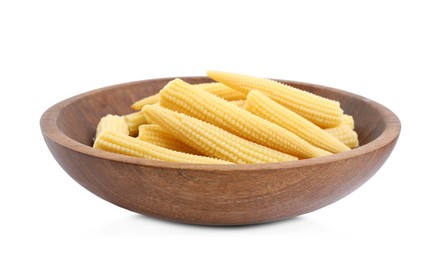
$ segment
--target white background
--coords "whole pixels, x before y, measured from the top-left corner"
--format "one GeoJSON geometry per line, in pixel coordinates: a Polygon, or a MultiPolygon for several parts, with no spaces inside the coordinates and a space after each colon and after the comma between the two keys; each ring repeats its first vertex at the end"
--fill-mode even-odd
{"type": "Polygon", "coordinates": [[[0,76],[2,121],[1,126],[0,225],[0,259],[38,259],[138,258],[248,259],[313,258],[373,259],[385,257],[398,258],[413,256],[418,259],[444,259],[443,241],[445,229],[444,198],[444,96],[439,93],[445,87],[445,9],[436,1],[310,1],[304,3],[293,1],[188,1],[0,1],[0,76]],[[243,227],[204,227],[172,223],[141,216],[113,205],[88,192],[69,177],[51,156],[40,133],[39,120],[42,113],[53,104],[77,94],[108,85],[144,79],[172,76],[203,75],[208,69],[224,70],[266,77],[304,81],[339,88],[365,96],[385,105],[398,115],[402,123],[402,133],[395,149],[386,163],[374,177],[355,192],[338,202],[315,212],[277,223],[243,227]]]}

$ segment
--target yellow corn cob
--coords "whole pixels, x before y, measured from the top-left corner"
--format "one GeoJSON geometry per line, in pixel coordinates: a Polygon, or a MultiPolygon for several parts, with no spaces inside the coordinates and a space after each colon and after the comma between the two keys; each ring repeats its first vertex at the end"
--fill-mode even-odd
{"type": "Polygon", "coordinates": [[[325,132],[319,127],[308,120],[274,101],[257,90],[251,90],[247,96],[246,102],[244,109],[282,127],[299,136],[311,144],[327,151],[334,153],[350,150],[350,148],[334,137],[325,132]]]}
{"type": "Polygon", "coordinates": [[[132,156],[172,162],[196,163],[211,164],[229,164],[230,162],[208,157],[189,154],[171,150],[122,134],[108,131],[103,131],[97,137],[94,144],[94,148],[116,153],[132,156]]]}
{"type": "Polygon", "coordinates": [[[342,116],[342,120],[341,125],[347,125],[352,129],[354,129],[355,126],[353,117],[351,115],[343,114],[342,116]]]}
{"type": "Polygon", "coordinates": [[[138,128],[139,126],[145,124],[149,124],[153,122],[151,122],[146,120],[144,114],[140,111],[132,113],[131,113],[124,116],[126,123],[128,127],[129,133],[130,136],[134,136],[134,137],[138,135],[138,128]]]}
{"type": "Polygon", "coordinates": [[[229,102],[238,106],[238,107],[243,108],[244,105],[246,101],[244,100],[233,100],[235,101],[231,101],[229,102]]]}
{"type": "Polygon", "coordinates": [[[176,79],[169,82],[160,92],[160,105],[189,115],[210,123],[246,139],[260,144],[298,157],[305,158],[318,157],[330,154],[329,152],[313,146],[299,137],[285,129],[279,126],[257,116],[225,100],[207,92],[199,88],[190,88],[189,84],[179,79],[176,79]]]}
{"type": "Polygon", "coordinates": [[[323,128],[333,127],[338,126],[341,122],[341,116],[343,112],[338,101],[331,100],[302,90],[297,89],[285,84],[273,80],[255,77],[246,75],[215,71],[208,71],[207,75],[211,78],[245,94],[247,94],[250,90],[255,89],[259,90],[277,102],[295,112],[306,118],[315,124],[323,128]]]}
{"type": "Polygon", "coordinates": [[[145,124],[139,126],[139,130],[138,139],[169,149],[186,153],[201,155],[198,151],[188,146],[163,129],[159,125],[151,124],[145,124]]]}
{"type": "Polygon", "coordinates": [[[333,128],[328,128],[323,130],[335,137],[346,145],[351,148],[355,148],[359,145],[358,136],[357,134],[350,126],[346,125],[340,125],[340,126],[333,128]]]}
{"type": "Polygon", "coordinates": [[[196,84],[192,86],[197,86],[208,92],[220,97],[228,101],[232,101],[236,100],[245,99],[246,95],[245,94],[218,82],[213,82],[209,83],[206,83],[196,84]]]}
{"type": "MultiPolygon", "coordinates": [[[[231,101],[236,100],[245,99],[246,95],[245,94],[218,82],[213,82],[209,83],[203,83],[191,85],[195,87],[199,87],[208,92],[218,96],[226,100],[231,101]]],[[[132,110],[141,110],[144,105],[150,104],[154,104],[159,102],[159,94],[156,94],[140,100],[131,105],[132,110]]]]}
{"type": "Polygon", "coordinates": [[[121,133],[127,135],[129,135],[129,133],[127,125],[124,118],[121,116],[109,114],[101,118],[98,124],[96,132],[96,137],[103,131],[108,130],[114,132],[121,133]]]}
{"type": "Polygon", "coordinates": [[[159,94],[156,94],[152,95],[142,99],[135,102],[131,105],[131,109],[135,110],[136,111],[141,110],[144,105],[153,104],[158,103],[159,101],[159,94]]]}
{"type": "Polygon", "coordinates": [[[281,162],[284,161],[297,160],[297,158],[281,152],[262,146],[239,137],[213,125],[187,115],[176,112],[159,106],[147,105],[142,110],[147,117],[152,119],[157,124],[183,142],[199,151],[207,156],[214,157],[240,164],[253,163],[281,162]]]}

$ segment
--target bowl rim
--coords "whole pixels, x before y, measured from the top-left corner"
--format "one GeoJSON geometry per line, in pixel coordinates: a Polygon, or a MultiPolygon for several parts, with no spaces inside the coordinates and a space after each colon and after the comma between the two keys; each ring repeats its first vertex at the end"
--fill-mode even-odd
{"type": "MultiPolygon", "coordinates": [[[[85,97],[100,92],[155,80],[166,81],[172,80],[179,77],[163,77],[129,82],[117,84],[96,89],[79,94],[61,101],[48,108],[41,116],[40,123],[42,134],[56,143],[64,147],[83,154],[103,159],[129,164],[159,168],[190,170],[227,172],[238,171],[271,170],[297,168],[336,162],[363,155],[379,149],[389,144],[399,137],[401,129],[401,123],[396,114],[386,107],[368,98],[346,91],[321,85],[290,80],[273,79],[280,82],[304,85],[311,87],[322,88],[346,95],[354,96],[361,99],[382,114],[385,126],[381,134],[371,142],[348,151],[327,156],[302,160],[284,162],[253,164],[236,164],[232,165],[222,164],[201,164],[169,162],[140,158],[103,151],[81,143],[69,137],[59,129],[57,122],[62,110],[69,105],[85,97]]],[[[185,76],[180,78],[185,80],[190,79],[211,79],[204,76],[185,76]]]]}

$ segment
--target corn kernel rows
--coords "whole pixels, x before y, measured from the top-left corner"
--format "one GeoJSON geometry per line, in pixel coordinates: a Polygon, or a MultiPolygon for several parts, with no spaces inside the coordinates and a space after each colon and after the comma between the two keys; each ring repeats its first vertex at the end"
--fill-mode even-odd
{"type": "Polygon", "coordinates": [[[350,150],[350,148],[336,138],[308,120],[294,112],[279,104],[257,90],[253,90],[248,93],[245,105],[245,109],[250,112],[274,123],[290,131],[315,146],[334,153],[350,150]]]}
{"type": "Polygon", "coordinates": [[[205,91],[201,89],[192,87],[187,83],[179,79],[176,79],[169,82],[160,92],[160,105],[167,108],[189,115],[224,129],[243,138],[271,148],[283,152],[302,158],[308,158],[324,156],[331,153],[314,146],[310,144],[298,136],[279,126],[253,114],[227,101],[205,91]]]}
{"type": "Polygon", "coordinates": [[[177,138],[205,155],[218,158],[239,164],[252,163],[278,162],[283,161],[297,160],[297,158],[257,144],[241,138],[211,124],[204,122],[200,120],[159,106],[147,105],[142,110],[145,115],[177,138]]]}
{"type": "Polygon", "coordinates": [[[139,127],[139,133],[137,138],[144,141],[166,148],[173,150],[192,154],[203,155],[196,150],[188,146],[176,138],[170,133],[158,125],[154,124],[145,124],[140,126],[139,127]]]}
{"type": "MultiPolygon", "coordinates": [[[[201,88],[206,91],[222,98],[228,101],[232,101],[245,99],[246,95],[241,92],[235,90],[221,83],[217,82],[213,82],[209,83],[203,83],[191,85],[201,88]]],[[[137,101],[131,105],[131,108],[136,111],[141,110],[144,105],[155,104],[159,102],[160,98],[159,93],[147,97],[137,101]]]]}
{"type": "Polygon", "coordinates": [[[339,102],[315,95],[306,91],[300,90],[279,82],[273,80],[245,75],[218,71],[208,71],[207,73],[209,77],[247,95],[249,91],[255,89],[260,91],[282,105],[297,113],[311,121],[318,126],[326,128],[338,126],[341,122],[341,115],[344,113],[340,106],[339,102]]]}
{"type": "Polygon", "coordinates": [[[230,162],[218,159],[208,157],[189,154],[175,151],[133,138],[127,135],[106,130],[99,133],[94,143],[94,148],[116,153],[137,157],[174,162],[196,163],[205,164],[230,164],[230,162]]]}
{"type": "Polygon", "coordinates": [[[232,73],[209,71],[207,75],[222,82],[205,83],[192,85],[179,79],[171,80],[159,93],[133,103],[131,108],[139,111],[123,116],[108,115],[102,118],[98,124],[94,147],[100,149],[132,156],[175,162],[204,163],[257,163],[278,162],[323,156],[348,150],[358,146],[358,139],[352,116],[343,114],[338,102],[334,101],[270,80],[232,73]]]}

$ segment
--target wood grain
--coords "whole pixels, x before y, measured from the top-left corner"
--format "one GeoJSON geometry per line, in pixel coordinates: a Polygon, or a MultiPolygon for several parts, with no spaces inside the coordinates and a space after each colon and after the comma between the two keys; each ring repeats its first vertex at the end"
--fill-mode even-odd
{"type": "MultiPolygon", "coordinates": [[[[280,220],[307,213],[328,205],[346,196],[366,182],[382,166],[395,146],[401,127],[400,122],[396,115],[382,105],[360,96],[333,88],[299,82],[278,80],[289,85],[340,101],[345,112],[354,116],[361,146],[350,151],[325,157],[292,162],[250,165],[203,165],[170,163],[130,157],[98,150],[91,148],[96,126],[101,117],[109,113],[122,114],[131,112],[129,107],[134,101],[159,91],[171,78],[164,78],[127,83],[99,89],[76,96],[56,104],[43,114],[40,121],[42,133],[48,147],[55,159],[72,178],[92,193],[118,206],[146,215],[179,222],[208,225],[238,225],[262,223],[280,220]]],[[[208,77],[181,77],[189,83],[212,82],[208,77]]]]}

